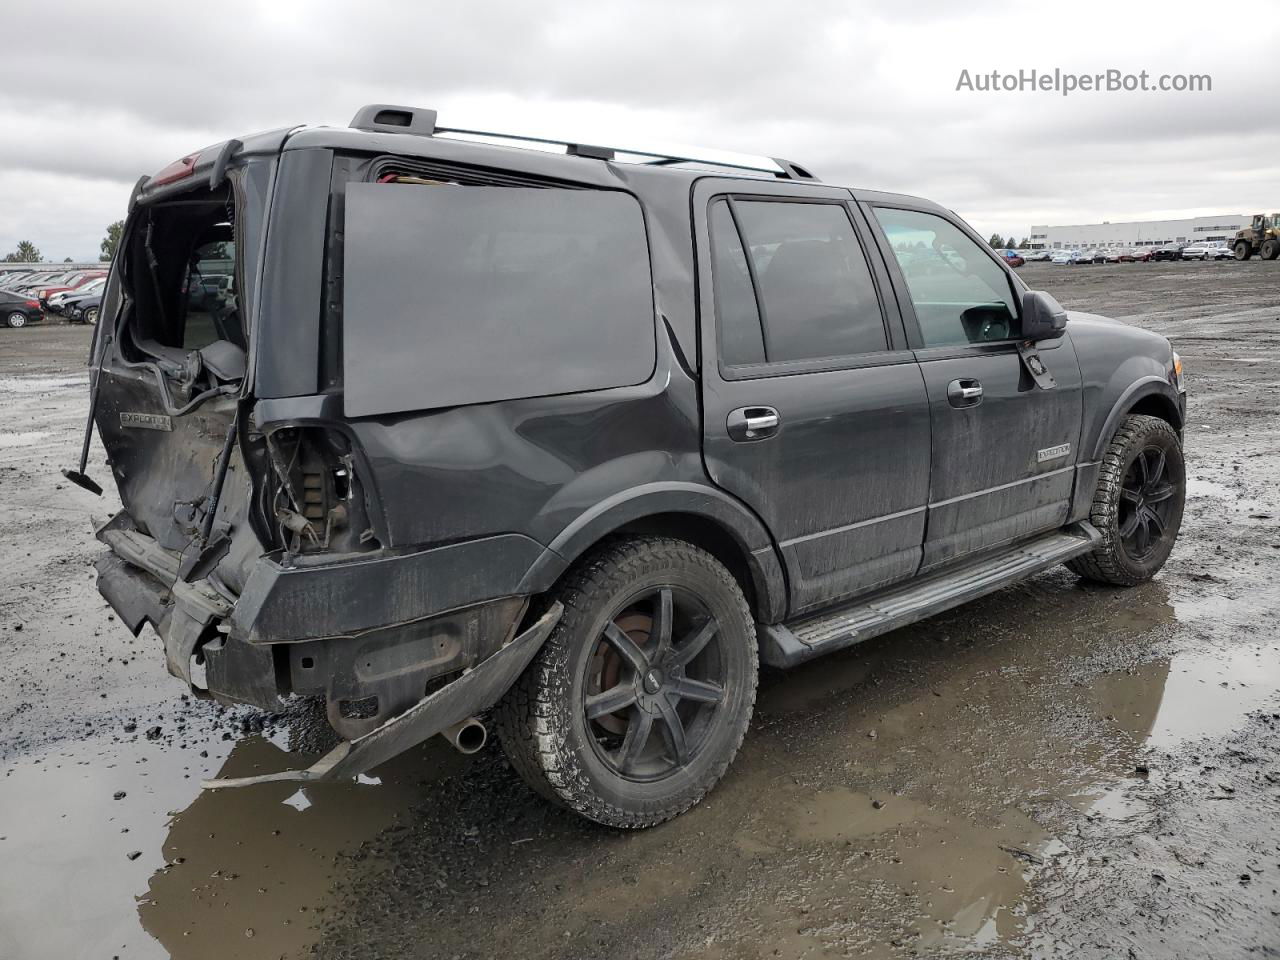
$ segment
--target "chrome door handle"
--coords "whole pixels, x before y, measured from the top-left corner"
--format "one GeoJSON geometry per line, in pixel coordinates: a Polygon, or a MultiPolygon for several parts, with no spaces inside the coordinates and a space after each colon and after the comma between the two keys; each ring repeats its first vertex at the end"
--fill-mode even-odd
{"type": "Polygon", "coordinates": [[[726,424],[727,431],[731,439],[738,442],[749,442],[765,439],[776,434],[780,426],[780,416],[775,408],[763,406],[737,408],[729,413],[726,424]]]}
{"type": "Polygon", "coordinates": [[[950,403],[953,407],[961,407],[972,406],[980,403],[983,396],[983,389],[981,383],[975,379],[964,378],[951,381],[947,389],[947,396],[950,403]]]}

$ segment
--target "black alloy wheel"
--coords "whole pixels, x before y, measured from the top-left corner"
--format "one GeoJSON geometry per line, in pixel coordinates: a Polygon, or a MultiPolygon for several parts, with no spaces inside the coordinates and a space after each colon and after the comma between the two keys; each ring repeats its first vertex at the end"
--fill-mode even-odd
{"type": "Polygon", "coordinates": [[[1118,531],[1127,554],[1134,560],[1140,562],[1148,558],[1172,523],[1177,488],[1168,476],[1168,459],[1163,449],[1157,446],[1147,446],[1140,451],[1130,465],[1121,484],[1118,531]]]}
{"type": "Polygon", "coordinates": [[[723,640],[720,624],[697,597],[666,584],[626,602],[607,622],[588,661],[582,707],[592,743],[603,763],[620,777],[638,781],[660,779],[689,764],[705,746],[712,716],[725,695],[725,669],[719,645],[723,640]]]}

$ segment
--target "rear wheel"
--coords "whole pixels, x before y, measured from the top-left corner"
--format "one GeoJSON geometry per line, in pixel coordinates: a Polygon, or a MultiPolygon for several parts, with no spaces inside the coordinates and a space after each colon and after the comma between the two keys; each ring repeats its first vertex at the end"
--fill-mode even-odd
{"type": "Polygon", "coordinates": [[[758,667],[754,622],[738,583],[716,559],[688,543],[662,538],[616,540],[589,556],[555,593],[565,612],[538,656],[496,710],[497,731],[511,764],[535,790],[594,821],[614,827],[641,828],[672,818],[700,801],[722,776],[741,745],[754,705],[758,667]]]}
{"type": "Polygon", "coordinates": [[[1248,241],[1240,240],[1234,246],[1234,256],[1237,261],[1246,261],[1250,259],[1252,255],[1252,249],[1251,245],[1248,241]]]}
{"type": "Polygon", "coordinates": [[[1267,260],[1275,260],[1280,254],[1280,241],[1273,239],[1268,239],[1262,244],[1261,251],[1261,256],[1267,260]]]}
{"type": "Polygon", "coordinates": [[[1089,553],[1067,563],[1070,569],[1086,579],[1117,585],[1133,585],[1151,579],[1169,558],[1179,530],[1185,499],[1185,467],[1180,440],[1168,422],[1148,415],[1128,416],[1114,436],[1105,455],[1089,519],[1102,535],[1102,541],[1089,553]]]}
{"type": "Polygon", "coordinates": [[[11,328],[19,328],[24,327],[27,323],[27,318],[25,314],[19,311],[13,311],[7,315],[6,320],[7,325],[11,328]]]}
{"type": "Polygon", "coordinates": [[[84,322],[89,325],[96,325],[98,317],[98,307],[90,307],[84,311],[82,317],[84,322]]]}

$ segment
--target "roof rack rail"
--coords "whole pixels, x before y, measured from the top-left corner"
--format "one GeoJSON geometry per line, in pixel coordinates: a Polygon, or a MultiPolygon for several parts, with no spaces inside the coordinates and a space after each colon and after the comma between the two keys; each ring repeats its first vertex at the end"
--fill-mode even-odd
{"type": "Polygon", "coordinates": [[[405,133],[426,136],[441,134],[494,139],[566,147],[566,155],[604,160],[614,160],[618,154],[644,158],[645,165],[662,166],[690,163],[730,169],[766,173],[785,179],[817,181],[817,177],[805,168],[786,159],[732,154],[733,159],[725,160],[723,152],[711,151],[704,155],[662,152],[640,148],[596,145],[564,140],[489,131],[437,126],[437,111],[428,109],[384,104],[371,104],[360,108],[349,125],[353,128],[374,132],[405,133]]]}

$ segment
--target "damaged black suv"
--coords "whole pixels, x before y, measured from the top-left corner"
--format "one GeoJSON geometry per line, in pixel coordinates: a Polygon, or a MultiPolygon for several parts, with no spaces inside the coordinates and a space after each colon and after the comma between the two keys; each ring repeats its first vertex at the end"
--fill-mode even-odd
{"type": "MultiPolygon", "coordinates": [[[[826,185],[797,164],[760,157],[673,155],[438,128],[433,110],[376,105],[362,109],[348,129],[299,127],[227,141],[185,157],[136,185],[96,331],[86,452],[95,422],[125,509],[100,526],[99,589],[135,635],[148,622],[162,637],[169,670],[199,695],[276,710],[291,696],[322,697],[341,744],[309,769],[210,785],[352,777],[433,734],[475,751],[494,728],[511,762],[538,792],[600,823],[639,828],[677,815],[704,797],[737,753],[752,714],[759,662],[783,668],[882,633],[1065,561],[1083,577],[1120,585],[1147,580],[1166,562],[1178,530],[1184,498],[1182,365],[1165,338],[1099,317],[1065,313],[1050,296],[1029,290],[960,218],[927,200],[826,185]]],[[[67,476],[94,490],[83,461],[67,476]]]]}

